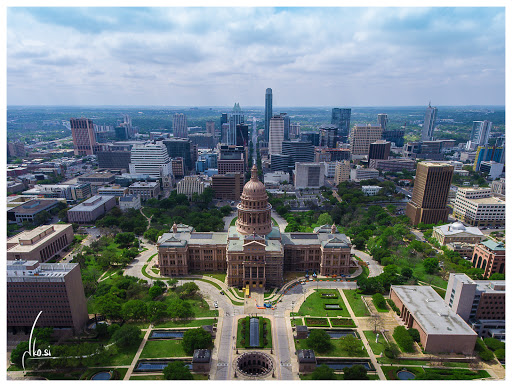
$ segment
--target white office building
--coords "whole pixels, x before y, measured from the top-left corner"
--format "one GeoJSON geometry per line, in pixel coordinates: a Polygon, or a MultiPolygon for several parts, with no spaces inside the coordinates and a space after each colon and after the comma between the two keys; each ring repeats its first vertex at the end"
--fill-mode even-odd
{"type": "Polygon", "coordinates": [[[453,215],[462,221],[478,227],[483,226],[503,226],[505,223],[505,200],[491,196],[491,188],[459,188],[455,199],[454,206],[453,215]]]}
{"type": "Polygon", "coordinates": [[[168,154],[167,149],[163,142],[160,141],[155,143],[137,144],[132,147],[131,152],[131,160],[129,168],[131,174],[145,174],[157,178],[172,175],[172,170],[171,161],[168,154]]]}
{"type": "Polygon", "coordinates": [[[269,134],[269,140],[268,151],[269,155],[280,154],[282,153],[282,143],[284,140],[284,118],[280,115],[275,115],[270,119],[269,134]]]}
{"type": "Polygon", "coordinates": [[[424,122],[422,130],[421,141],[432,141],[434,137],[433,138],[433,134],[435,127],[435,123],[437,116],[437,107],[431,107],[430,103],[426,110],[424,122]]]}

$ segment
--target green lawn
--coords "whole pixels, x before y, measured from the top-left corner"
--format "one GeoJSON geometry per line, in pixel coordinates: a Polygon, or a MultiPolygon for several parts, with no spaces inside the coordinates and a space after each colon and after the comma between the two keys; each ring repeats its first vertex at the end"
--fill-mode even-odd
{"type": "Polygon", "coordinates": [[[101,363],[96,365],[101,366],[130,366],[143,338],[144,332],[141,332],[141,337],[137,341],[133,343],[133,345],[127,348],[117,349],[117,353],[101,363]]]}
{"type": "Polygon", "coordinates": [[[194,317],[217,317],[219,313],[218,310],[211,310],[210,311],[209,306],[205,300],[201,298],[202,299],[198,299],[188,300],[188,303],[191,304],[191,308],[194,314],[194,317]]]}
{"type": "Polygon", "coordinates": [[[356,317],[364,317],[370,314],[365,304],[361,299],[361,295],[358,290],[353,290],[345,289],[343,290],[351,308],[356,317]]]}
{"type": "MultiPolygon", "coordinates": [[[[363,345],[362,341],[359,338],[358,340],[361,344],[361,350],[357,352],[350,352],[343,349],[342,348],[343,339],[331,339],[332,348],[326,352],[319,352],[315,351],[316,356],[341,357],[367,357],[369,356],[366,350],[363,345]]],[[[307,339],[301,339],[295,341],[296,349],[311,349],[307,342],[307,339]]]]}
{"type": "Polygon", "coordinates": [[[376,342],[376,334],[372,331],[364,331],[364,334],[369,343],[372,350],[375,355],[380,355],[384,350],[384,343],[386,342],[382,335],[379,335],[378,342],[376,342]]]}
{"type": "Polygon", "coordinates": [[[301,306],[298,313],[303,316],[307,315],[314,316],[329,316],[334,317],[339,316],[346,317],[350,317],[350,314],[341,297],[338,290],[326,289],[318,289],[306,299],[306,300],[301,306]],[[332,300],[321,298],[321,293],[332,293],[334,292],[338,294],[338,300],[332,300]],[[324,309],[324,304],[335,304],[333,303],[339,304],[342,309],[334,310],[328,310],[324,309]]]}
{"type": "MultiPolygon", "coordinates": [[[[272,348],[272,340],[271,323],[269,319],[260,317],[260,344],[262,348],[272,348]],[[263,347],[263,336],[262,332],[263,326],[263,322],[266,322],[266,331],[267,345],[263,347]]],[[[238,320],[237,327],[237,335],[236,344],[237,348],[249,348],[249,334],[250,333],[246,332],[245,339],[245,345],[242,344],[242,339],[244,338],[242,332],[242,328],[245,323],[247,319],[243,318],[238,320]]]]}
{"type": "Polygon", "coordinates": [[[129,380],[165,380],[163,374],[161,375],[132,375],[129,380]]]}
{"type": "Polygon", "coordinates": [[[148,340],[139,358],[155,358],[178,357],[183,357],[187,356],[182,347],[182,340],[148,340]]]}
{"type": "Polygon", "coordinates": [[[304,322],[303,317],[296,317],[291,319],[291,326],[304,325],[304,322]]]}
{"type": "MultiPolygon", "coordinates": [[[[418,367],[406,367],[405,369],[415,374],[417,380],[468,380],[486,378],[490,377],[489,373],[485,370],[473,371],[467,369],[455,368],[448,369],[432,368],[427,368],[423,369],[418,367]]],[[[388,380],[398,380],[397,372],[403,370],[405,367],[382,366],[382,369],[385,375],[388,380]]]]}
{"type": "Polygon", "coordinates": [[[372,298],[372,302],[374,306],[379,313],[385,313],[389,312],[389,309],[387,308],[387,304],[385,308],[378,307],[373,300],[372,298]]]}
{"type": "Polygon", "coordinates": [[[200,327],[204,325],[212,325],[217,322],[217,319],[202,319],[200,320],[180,320],[163,322],[157,325],[155,325],[155,328],[168,328],[189,327],[200,327]]]}
{"type": "Polygon", "coordinates": [[[384,356],[377,359],[379,364],[394,364],[415,365],[428,365],[429,363],[428,361],[416,360],[407,360],[391,359],[384,356]]]}
{"type": "Polygon", "coordinates": [[[160,273],[160,269],[153,268],[151,269],[155,274],[159,275],[160,273]]]}

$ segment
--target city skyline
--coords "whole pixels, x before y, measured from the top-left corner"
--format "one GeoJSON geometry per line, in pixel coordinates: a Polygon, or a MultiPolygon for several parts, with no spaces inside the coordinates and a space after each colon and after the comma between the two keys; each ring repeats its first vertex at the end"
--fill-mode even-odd
{"type": "Polygon", "coordinates": [[[505,105],[505,8],[7,8],[7,105],[124,106],[232,106],[235,101],[243,106],[264,106],[264,90],[272,87],[275,106],[426,106],[430,99],[435,106],[474,105],[505,105]]]}

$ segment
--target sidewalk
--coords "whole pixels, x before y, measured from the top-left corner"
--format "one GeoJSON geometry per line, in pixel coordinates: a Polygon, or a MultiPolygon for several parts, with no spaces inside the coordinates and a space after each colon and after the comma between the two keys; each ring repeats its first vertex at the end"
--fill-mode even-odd
{"type": "Polygon", "coordinates": [[[122,380],[129,380],[136,365],[139,359],[141,353],[148,340],[148,339],[153,327],[152,323],[147,329],[143,339],[138,349],[130,366],[127,371],[125,376],[122,380]]]}

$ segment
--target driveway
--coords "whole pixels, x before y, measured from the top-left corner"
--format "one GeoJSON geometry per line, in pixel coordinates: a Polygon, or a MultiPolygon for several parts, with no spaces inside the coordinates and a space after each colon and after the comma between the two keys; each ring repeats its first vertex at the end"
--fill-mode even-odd
{"type": "Polygon", "coordinates": [[[356,249],[352,249],[352,253],[364,261],[368,263],[369,273],[369,277],[373,277],[377,276],[383,272],[383,267],[375,260],[374,260],[372,256],[362,251],[356,249]]]}

